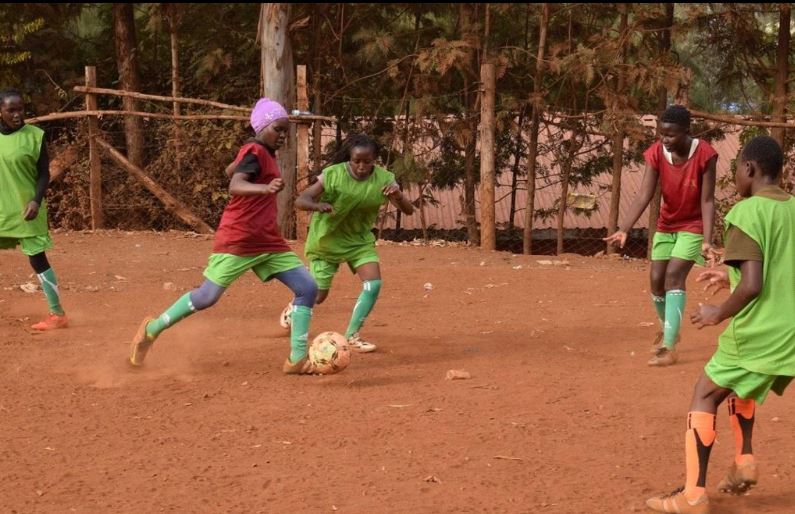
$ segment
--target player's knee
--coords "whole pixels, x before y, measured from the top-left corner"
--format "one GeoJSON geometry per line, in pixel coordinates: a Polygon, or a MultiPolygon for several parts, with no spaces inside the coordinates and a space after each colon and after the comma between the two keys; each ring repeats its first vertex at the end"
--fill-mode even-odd
{"type": "Polygon", "coordinates": [[[224,289],[220,289],[216,291],[202,287],[191,292],[190,300],[194,308],[198,311],[206,309],[216,304],[222,295],[224,289]]]}
{"type": "Polygon", "coordinates": [[[664,287],[666,291],[674,290],[678,289],[685,290],[686,273],[682,273],[678,271],[670,271],[666,273],[664,281],[664,287]]]}
{"type": "Polygon", "coordinates": [[[300,281],[300,283],[296,284],[293,290],[295,297],[293,304],[296,305],[301,305],[311,307],[315,304],[318,293],[318,288],[315,280],[310,277],[312,276],[307,276],[306,279],[300,281]]]}
{"type": "Polygon", "coordinates": [[[315,302],[316,304],[320,304],[324,302],[328,296],[330,290],[326,289],[318,289],[316,296],[315,302]]]}

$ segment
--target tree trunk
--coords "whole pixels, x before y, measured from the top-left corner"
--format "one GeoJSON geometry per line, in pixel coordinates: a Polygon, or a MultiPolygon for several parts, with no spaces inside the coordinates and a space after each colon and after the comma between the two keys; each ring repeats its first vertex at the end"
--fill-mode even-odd
{"type": "Polygon", "coordinates": [[[561,193],[557,216],[557,239],[556,254],[561,255],[564,251],[564,229],[565,214],[567,207],[570,174],[578,146],[575,142],[575,135],[573,134],[571,139],[566,143],[569,145],[568,154],[564,162],[561,180],[561,193]]]}
{"type": "MultiPolygon", "coordinates": [[[[777,53],[776,70],[774,88],[774,97],[772,103],[772,121],[785,122],[788,99],[788,83],[790,40],[791,4],[782,2],[779,6],[779,23],[777,53]]],[[[786,129],[782,128],[772,128],[771,135],[780,145],[784,150],[786,141],[786,129]]]]}
{"type": "Polygon", "coordinates": [[[478,245],[480,241],[480,236],[476,216],[475,190],[477,181],[475,170],[477,115],[471,114],[476,109],[477,101],[477,95],[470,92],[473,83],[477,78],[477,68],[478,64],[476,50],[479,45],[479,36],[473,21],[476,17],[477,4],[460,4],[460,23],[462,39],[466,40],[469,44],[467,51],[467,68],[464,74],[464,103],[470,112],[464,115],[468,125],[465,152],[464,179],[464,212],[468,241],[470,245],[478,245]]]}
{"type": "MultiPolygon", "coordinates": [[[[328,6],[327,2],[315,4],[312,19],[312,34],[313,42],[311,50],[312,53],[311,72],[313,100],[312,113],[319,114],[322,109],[321,75],[320,71],[322,60],[323,51],[321,24],[321,17],[326,13],[328,6]]],[[[313,170],[315,174],[320,173],[322,166],[322,130],[323,126],[321,122],[315,122],[313,126],[312,137],[313,141],[312,150],[313,170]]]]}
{"type": "MultiPolygon", "coordinates": [[[[260,16],[261,71],[263,87],[263,95],[282,104],[289,112],[294,104],[295,74],[292,49],[288,31],[290,12],[290,4],[263,3],[260,16]]],[[[296,189],[296,136],[295,127],[291,124],[286,144],[278,151],[278,162],[285,186],[277,198],[279,227],[283,236],[289,239],[295,238],[295,224],[294,197],[296,189]]]]}
{"type": "Polygon", "coordinates": [[[521,154],[523,131],[523,125],[527,107],[526,105],[521,109],[518,119],[516,147],[514,153],[514,164],[512,168],[511,190],[508,226],[511,231],[515,228],[514,218],[516,211],[516,203],[518,176],[521,154]]]}
{"type": "MultiPolygon", "coordinates": [[[[168,25],[170,37],[172,80],[172,97],[180,97],[180,83],[178,33],[182,15],[180,4],[172,3],[163,4],[163,11],[168,25]]],[[[174,123],[173,147],[175,159],[174,163],[178,177],[182,177],[183,173],[181,160],[183,148],[182,142],[181,121],[175,118],[174,123]]],[[[181,107],[179,102],[174,101],[172,109],[175,116],[181,116],[181,107]]]]}
{"type": "MultiPolygon", "coordinates": [[[[653,238],[656,231],[656,227],[659,216],[661,205],[661,190],[659,181],[650,205],[649,212],[647,250],[647,258],[651,258],[651,252],[653,244],[653,238]]],[[[671,50],[671,31],[674,21],[674,3],[664,3],[665,11],[665,18],[662,19],[662,28],[660,35],[659,49],[661,55],[666,54],[671,50]]],[[[657,109],[660,114],[666,109],[668,101],[668,93],[666,88],[663,84],[658,93],[657,109]]]]}
{"type": "Polygon", "coordinates": [[[539,26],[539,40],[532,98],[532,109],[530,135],[527,163],[527,199],[524,219],[523,242],[523,254],[532,254],[532,236],[534,213],[534,205],[538,143],[538,139],[540,120],[540,112],[543,107],[542,98],[542,83],[544,75],[544,60],[550,13],[550,7],[548,3],[542,4],[539,26]]]}
{"type": "Polygon", "coordinates": [[[167,211],[178,217],[181,221],[200,233],[209,234],[213,233],[213,229],[197,216],[185,205],[165,190],[139,167],[133,164],[114,148],[110,144],[99,138],[96,138],[96,143],[100,148],[104,149],[113,160],[135,178],[142,183],[142,185],[161,201],[167,211]]]}
{"type": "MultiPolygon", "coordinates": [[[[623,167],[623,156],[624,134],[623,126],[624,120],[624,107],[627,103],[624,97],[625,77],[623,66],[626,62],[626,53],[628,18],[628,4],[618,4],[620,14],[619,35],[619,47],[617,80],[615,93],[617,98],[613,105],[613,114],[615,126],[612,140],[613,162],[611,190],[611,199],[608,224],[608,234],[613,234],[617,229],[620,209],[621,183],[623,167]]],[[[613,253],[615,249],[614,245],[607,243],[606,248],[607,253],[613,253]]]]}
{"type": "MultiPolygon", "coordinates": [[[[117,67],[122,90],[140,92],[140,78],[133,4],[113,3],[113,13],[117,67]]],[[[144,163],[144,140],[142,118],[134,116],[127,116],[124,121],[125,129],[125,136],[128,160],[136,166],[143,167],[144,163]]],[[[136,101],[130,97],[123,97],[124,111],[138,111],[139,109],[136,101]]]]}

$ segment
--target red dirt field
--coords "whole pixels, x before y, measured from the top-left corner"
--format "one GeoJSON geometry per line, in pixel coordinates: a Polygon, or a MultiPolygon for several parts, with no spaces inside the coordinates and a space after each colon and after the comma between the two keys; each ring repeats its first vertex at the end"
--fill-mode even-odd
{"type": "MultiPolygon", "coordinates": [[[[127,367],[128,342],[145,314],[157,314],[199,281],[211,247],[210,239],[181,233],[54,233],[55,248],[47,253],[58,275],[72,328],[34,335],[26,327],[46,311],[42,293],[24,293],[18,285],[36,280],[21,252],[0,252],[0,513],[297,512],[381,513],[588,513],[645,512],[644,499],[683,484],[685,418],[693,385],[714,346],[720,329],[684,326],[679,365],[662,370],[645,366],[656,320],[649,300],[646,262],[564,256],[571,266],[541,265],[551,257],[529,257],[464,248],[380,244],[384,288],[363,335],[379,345],[378,353],[357,356],[342,374],[322,377],[284,376],[280,368],[288,352],[288,339],[276,321],[290,294],[280,283],[259,284],[251,273],[234,284],[219,304],[188,319],[163,334],[140,371],[127,367]],[[471,372],[471,380],[444,380],[450,368],[471,372]]],[[[754,446],[762,469],[758,487],[743,497],[718,494],[716,486],[733,456],[733,440],[725,410],[721,408],[707,487],[716,513],[792,513],[795,495],[795,389],[782,399],[773,395],[758,411],[754,446]]],[[[341,270],[328,301],[316,309],[311,334],[327,330],[344,331],[359,288],[357,279],[341,270]]],[[[707,298],[691,273],[690,306],[707,298]]]]}

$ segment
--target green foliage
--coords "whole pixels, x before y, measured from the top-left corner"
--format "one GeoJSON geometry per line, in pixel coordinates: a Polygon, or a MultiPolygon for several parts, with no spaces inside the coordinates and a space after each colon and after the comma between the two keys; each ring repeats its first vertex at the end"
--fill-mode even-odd
{"type": "MultiPolygon", "coordinates": [[[[559,181],[567,145],[575,133],[582,143],[568,179],[572,185],[590,185],[611,172],[612,158],[609,139],[619,127],[629,141],[623,162],[638,161],[654,135],[638,121],[638,115],[657,112],[661,91],[667,91],[669,102],[679,89],[689,84],[692,107],[705,110],[768,110],[776,43],[777,4],[677,4],[671,52],[660,51],[666,4],[630,4],[626,30],[622,35],[617,4],[552,4],[541,97],[532,99],[541,4],[431,4],[368,3],[360,4],[293,4],[290,36],[296,63],[309,65],[310,100],[314,100],[314,83],[320,91],[318,112],[338,117],[343,135],[364,130],[382,143],[381,162],[392,168],[404,185],[419,184],[430,201],[435,188],[452,188],[462,183],[468,151],[477,177],[481,157],[476,151],[480,62],[489,58],[498,68],[496,158],[498,174],[515,167],[521,188],[527,168],[528,134],[532,101],[541,108],[543,143],[539,148],[537,176],[540,187],[559,181]],[[485,11],[488,7],[490,23],[486,34],[485,11]],[[621,76],[626,89],[616,88],[621,76]]],[[[182,95],[247,106],[260,95],[260,46],[256,41],[260,4],[210,4],[136,4],[135,13],[143,92],[158,94],[171,93],[170,16],[177,20],[182,95]]],[[[2,80],[29,93],[31,111],[41,113],[78,109],[83,99],[71,89],[84,81],[84,65],[96,65],[100,87],[117,87],[111,4],[0,4],[2,80]]],[[[174,125],[148,122],[147,147],[152,173],[213,222],[223,201],[224,181],[202,171],[229,159],[244,136],[242,124],[193,122],[180,124],[193,151],[176,149],[170,142],[174,125]],[[178,170],[168,169],[176,161],[185,164],[178,170]]],[[[142,211],[119,211],[118,223],[152,216],[154,226],[167,227],[171,222],[150,197],[142,211]]],[[[121,173],[111,174],[108,194],[143,199],[148,195],[121,173]]],[[[75,124],[51,124],[51,131],[78,145],[86,144],[75,124]]],[[[121,147],[121,120],[102,120],[103,126],[121,147]]],[[[73,176],[75,206],[83,206],[83,182],[73,176]]],[[[699,137],[710,140],[721,137],[713,128],[693,126],[699,137]]],[[[142,103],[142,109],[168,113],[170,104],[142,103]]],[[[120,99],[102,96],[99,108],[118,108],[120,99]]],[[[58,219],[72,227],[78,218],[65,215],[58,219]]]]}

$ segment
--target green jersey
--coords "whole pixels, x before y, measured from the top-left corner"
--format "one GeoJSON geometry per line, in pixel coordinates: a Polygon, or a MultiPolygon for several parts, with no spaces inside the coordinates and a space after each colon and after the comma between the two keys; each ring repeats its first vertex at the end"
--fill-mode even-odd
{"type": "Polygon", "coordinates": [[[0,134],[0,237],[13,238],[24,238],[48,234],[46,201],[42,201],[37,217],[30,221],[24,221],[23,214],[27,206],[35,197],[38,174],[37,163],[41,149],[44,133],[40,128],[30,125],[23,125],[20,129],[8,135],[0,134]]]}
{"type": "Polygon", "coordinates": [[[348,170],[348,163],[340,163],[324,169],[320,178],[325,190],[318,201],[332,204],[334,213],[325,213],[315,212],[311,218],[305,250],[307,258],[323,260],[329,262],[344,262],[350,253],[367,246],[374,246],[375,238],[372,231],[381,207],[387,200],[382,191],[384,187],[395,183],[395,175],[381,167],[375,166],[370,176],[364,180],[356,180],[348,170]]]}
{"type": "MultiPolygon", "coordinates": [[[[795,280],[795,204],[795,196],[782,201],[759,194],[738,203],[725,218],[727,228],[736,227],[756,242],[763,253],[763,282],[761,294],[732,318],[728,326],[719,339],[719,345],[714,358],[723,365],[733,365],[753,372],[775,375],[795,376],[795,280]]],[[[730,266],[729,275],[732,291],[740,281],[740,270],[730,266]]]]}

